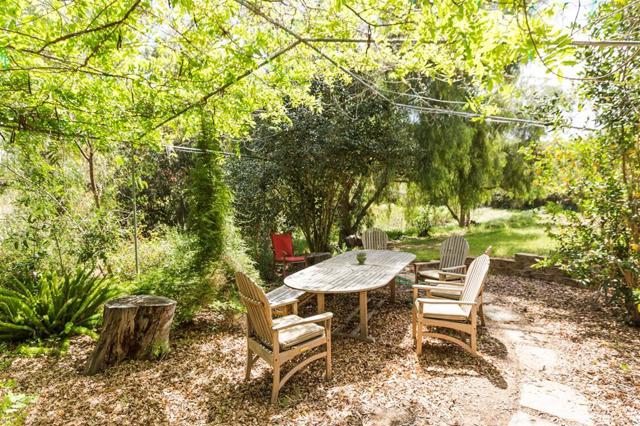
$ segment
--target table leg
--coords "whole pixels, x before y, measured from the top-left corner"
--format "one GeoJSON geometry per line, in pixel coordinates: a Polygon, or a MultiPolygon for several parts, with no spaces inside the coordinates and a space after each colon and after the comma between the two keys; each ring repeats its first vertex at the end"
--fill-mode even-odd
{"type": "Polygon", "coordinates": [[[393,278],[389,284],[390,290],[390,301],[393,305],[395,303],[396,297],[396,281],[395,277],[393,278]]]}
{"type": "Polygon", "coordinates": [[[360,325],[360,337],[364,339],[368,339],[368,311],[367,313],[368,296],[366,291],[364,291],[359,293],[359,303],[360,325]]]}
{"type": "Polygon", "coordinates": [[[322,293],[317,293],[317,310],[318,314],[323,313],[325,310],[325,295],[322,293]]]}

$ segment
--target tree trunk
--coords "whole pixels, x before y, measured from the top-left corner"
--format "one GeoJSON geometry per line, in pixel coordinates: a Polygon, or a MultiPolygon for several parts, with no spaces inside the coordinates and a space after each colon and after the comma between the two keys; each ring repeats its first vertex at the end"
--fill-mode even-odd
{"type": "Polygon", "coordinates": [[[164,297],[142,295],[140,296],[128,296],[111,300],[105,304],[104,311],[103,325],[100,338],[85,368],[85,374],[90,375],[104,370],[110,365],[120,362],[126,359],[157,359],[169,352],[169,334],[177,302],[164,297]]]}

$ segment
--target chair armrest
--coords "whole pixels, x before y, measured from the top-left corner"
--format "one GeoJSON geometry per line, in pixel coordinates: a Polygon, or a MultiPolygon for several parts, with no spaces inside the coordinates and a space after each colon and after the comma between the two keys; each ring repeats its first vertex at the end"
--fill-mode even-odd
{"type": "Polygon", "coordinates": [[[329,320],[333,317],[333,313],[329,312],[324,313],[305,318],[303,318],[299,321],[294,322],[292,323],[279,325],[272,328],[273,331],[278,331],[292,327],[305,324],[312,323],[321,322],[329,320]]]}
{"type": "Polygon", "coordinates": [[[432,286],[424,285],[420,286],[420,289],[431,290],[444,290],[457,291],[461,292],[465,289],[464,288],[463,286],[451,285],[442,284],[437,286],[432,286]]]}
{"type": "Polygon", "coordinates": [[[466,305],[470,306],[477,305],[477,302],[461,301],[444,299],[426,298],[417,298],[419,299],[415,299],[421,304],[427,303],[430,304],[447,304],[466,305]]]}
{"type": "Polygon", "coordinates": [[[419,296],[419,290],[426,290],[427,292],[431,290],[447,290],[460,291],[461,294],[464,288],[463,286],[459,286],[449,281],[447,282],[443,281],[425,280],[426,283],[435,284],[437,285],[432,285],[416,284],[412,285],[413,295],[413,301],[417,300],[419,296]]]}
{"type": "Polygon", "coordinates": [[[414,262],[413,264],[415,269],[418,270],[419,267],[429,266],[438,267],[440,263],[440,261],[436,260],[430,260],[432,261],[420,262],[414,262]]]}
{"type": "MultiPolygon", "coordinates": [[[[429,284],[434,285],[453,285],[463,287],[463,283],[458,283],[450,281],[427,280],[425,280],[421,281],[427,284],[427,287],[429,284]]],[[[423,284],[414,284],[413,286],[418,288],[425,287],[425,285],[423,284]]]]}
{"type": "MultiPolygon", "coordinates": [[[[462,268],[466,270],[466,265],[457,265],[459,266],[454,266],[442,268],[440,269],[445,272],[450,271],[458,270],[462,268]]],[[[462,275],[464,275],[463,273],[462,275]]]]}
{"type": "Polygon", "coordinates": [[[445,272],[443,271],[440,275],[448,276],[453,277],[462,278],[466,278],[466,274],[457,273],[451,272],[445,272]]]}
{"type": "Polygon", "coordinates": [[[270,303],[270,307],[273,308],[277,308],[294,304],[299,302],[299,300],[295,298],[290,298],[292,299],[287,299],[280,301],[276,303],[270,303]]]}

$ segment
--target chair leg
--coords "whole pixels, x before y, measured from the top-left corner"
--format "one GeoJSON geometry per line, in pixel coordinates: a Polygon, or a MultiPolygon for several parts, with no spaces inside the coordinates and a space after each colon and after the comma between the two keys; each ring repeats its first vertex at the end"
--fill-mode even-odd
{"type": "MultiPolygon", "coordinates": [[[[471,324],[470,343],[471,349],[473,354],[476,355],[477,353],[477,313],[478,312],[473,312],[471,316],[471,324]]],[[[475,310],[475,306],[473,309],[475,310]]]]}
{"type": "Polygon", "coordinates": [[[416,342],[416,353],[419,357],[422,353],[422,343],[423,345],[422,339],[423,327],[421,319],[421,317],[417,317],[416,342]]]}
{"type": "Polygon", "coordinates": [[[245,377],[245,381],[249,381],[253,364],[253,353],[250,348],[247,348],[247,360],[245,377]]]}
{"type": "Polygon", "coordinates": [[[330,322],[326,334],[327,334],[326,351],[327,352],[326,357],[326,374],[325,376],[326,380],[331,380],[332,376],[332,352],[331,331],[330,322]]]}
{"type": "Polygon", "coordinates": [[[484,314],[483,308],[483,304],[482,295],[480,295],[479,300],[478,310],[480,318],[481,324],[483,326],[487,325],[486,324],[486,320],[484,314]]]}
{"type": "Polygon", "coordinates": [[[415,306],[415,302],[412,308],[412,337],[415,342],[416,339],[416,320],[417,312],[415,306]]]}
{"type": "Polygon", "coordinates": [[[389,285],[390,289],[390,300],[391,304],[394,304],[396,299],[396,281],[395,276],[391,281],[389,285]]]}
{"type": "Polygon", "coordinates": [[[298,303],[296,302],[291,305],[292,313],[294,315],[298,315],[298,303]]]}
{"type": "Polygon", "coordinates": [[[278,397],[280,388],[280,367],[279,360],[274,360],[273,373],[272,395],[271,399],[271,403],[274,404],[278,401],[278,397]]]}

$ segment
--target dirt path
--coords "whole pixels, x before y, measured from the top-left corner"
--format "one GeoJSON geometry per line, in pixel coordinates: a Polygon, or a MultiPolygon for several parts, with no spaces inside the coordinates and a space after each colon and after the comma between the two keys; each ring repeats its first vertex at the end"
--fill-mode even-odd
{"type": "MultiPolygon", "coordinates": [[[[323,382],[321,362],[294,377],[283,389],[278,407],[269,406],[271,371],[260,361],[248,384],[242,381],[245,358],[245,345],[241,321],[230,321],[213,313],[203,314],[193,326],[174,334],[171,355],[159,363],[128,362],[91,378],[79,374],[94,344],[87,338],[76,339],[66,357],[15,358],[0,374],[0,380],[15,379],[17,391],[39,396],[29,409],[27,424],[54,425],[112,424],[241,425],[247,424],[352,425],[545,425],[549,424],[584,425],[621,425],[640,424],[640,333],[616,321],[614,314],[598,309],[590,292],[565,286],[505,277],[490,277],[486,298],[489,323],[481,332],[479,347],[483,357],[474,358],[449,343],[429,339],[423,357],[416,359],[410,332],[410,288],[402,288],[396,305],[386,305],[371,319],[370,330],[377,340],[376,345],[343,338],[334,338],[334,380],[323,382]]],[[[355,297],[328,298],[326,307],[336,313],[336,327],[357,302],[355,297]]],[[[303,316],[313,313],[313,304],[302,309],[303,316]]],[[[373,294],[373,298],[387,298],[386,290],[373,294]]]]}

